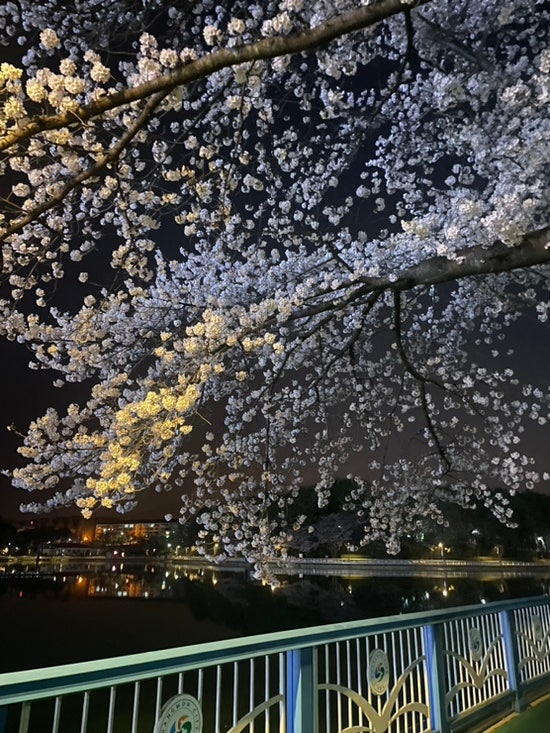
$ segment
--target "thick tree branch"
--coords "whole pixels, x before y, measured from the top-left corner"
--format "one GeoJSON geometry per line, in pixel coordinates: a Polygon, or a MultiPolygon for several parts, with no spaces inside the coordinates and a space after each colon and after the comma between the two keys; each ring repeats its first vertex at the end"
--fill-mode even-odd
{"type": "Polygon", "coordinates": [[[211,75],[221,69],[249,62],[264,60],[311,50],[327,44],[332,40],[373,25],[387,18],[414,7],[426,4],[429,0],[380,0],[374,4],[361,7],[334,17],[304,32],[286,37],[280,36],[269,38],[238,48],[217,50],[168,74],[160,76],[145,83],[104,96],[90,104],[55,115],[37,117],[22,128],[8,132],[0,142],[0,152],[43,131],[81,125],[109,111],[141,100],[162,92],[167,93],[178,87],[211,75]]]}
{"type": "Polygon", "coordinates": [[[550,225],[539,230],[526,233],[517,244],[508,246],[499,241],[488,247],[481,245],[458,250],[452,259],[441,257],[430,258],[411,267],[403,270],[394,277],[387,276],[378,278],[363,277],[353,280],[343,280],[336,289],[320,291],[315,297],[323,300],[319,303],[299,309],[292,314],[289,320],[298,320],[338,308],[342,308],[370,293],[388,290],[399,292],[409,290],[421,285],[432,285],[482,274],[497,274],[523,268],[550,263],[550,225]],[[326,297],[333,294],[333,298],[326,297]]]}
{"type": "MultiPolygon", "coordinates": [[[[421,284],[435,284],[483,274],[497,274],[527,267],[550,263],[550,225],[537,230],[524,234],[519,242],[513,245],[507,245],[499,241],[488,247],[481,245],[457,250],[452,259],[437,257],[429,259],[401,272],[393,283],[393,289],[406,290],[421,284]]],[[[381,287],[379,280],[371,281],[374,288],[381,287]]]]}
{"type": "Polygon", "coordinates": [[[360,297],[371,291],[390,289],[398,291],[409,290],[420,285],[431,285],[483,274],[497,274],[523,268],[546,264],[550,262],[550,226],[546,226],[538,230],[527,233],[514,245],[507,245],[499,241],[490,246],[480,245],[464,248],[455,252],[452,259],[441,256],[431,258],[403,270],[394,277],[371,278],[363,277],[353,281],[341,283],[340,289],[347,290],[358,282],[364,284],[356,290],[356,296],[360,297]]]}

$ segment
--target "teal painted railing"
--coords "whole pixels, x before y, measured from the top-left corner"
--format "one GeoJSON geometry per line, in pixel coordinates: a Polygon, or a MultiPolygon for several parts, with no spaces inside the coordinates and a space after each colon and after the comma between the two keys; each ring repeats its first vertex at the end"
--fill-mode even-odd
{"type": "Polygon", "coordinates": [[[0,733],[100,733],[140,733],[172,729],[163,725],[175,701],[202,709],[204,733],[365,733],[414,733],[472,731],[525,706],[528,698],[550,691],[550,598],[545,596],[324,626],[83,663],[0,675],[0,733]]]}

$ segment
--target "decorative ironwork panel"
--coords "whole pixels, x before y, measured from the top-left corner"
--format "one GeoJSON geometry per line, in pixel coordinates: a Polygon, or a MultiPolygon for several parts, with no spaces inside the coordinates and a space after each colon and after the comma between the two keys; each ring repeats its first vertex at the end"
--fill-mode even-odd
{"type": "Polygon", "coordinates": [[[546,605],[539,605],[528,608],[523,608],[514,610],[514,620],[518,650],[518,669],[521,682],[526,683],[550,672],[550,607],[546,605]]]}
{"type": "Polygon", "coordinates": [[[421,628],[412,628],[357,638],[325,645],[318,650],[319,730],[323,733],[355,732],[368,731],[374,733],[420,733],[430,730],[426,662],[423,646],[421,628]]]}
{"type": "Polygon", "coordinates": [[[506,667],[504,641],[498,614],[488,614],[448,621],[443,626],[443,653],[445,657],[447,689],[446,700],[449,718],[453,718],[460,714],[486,702],[509,690],[509,680],[506,667]]]}

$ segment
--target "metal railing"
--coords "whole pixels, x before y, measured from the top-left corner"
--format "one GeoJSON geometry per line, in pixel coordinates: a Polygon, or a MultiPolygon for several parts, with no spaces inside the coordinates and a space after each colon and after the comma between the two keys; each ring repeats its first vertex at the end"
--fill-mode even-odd
{"type": "Polygon", "coordinates": [[[527,698],[550,690],[550,600],[547,596],[330,625],[83,663],[0,675],[0,733],[136,733],[189,730],[195,733],[200,729],[163,725],[172,711],[193,704],[201,711],[204,733],[351,733],[413,733],[473,731],[525,706],[527,698]]]}

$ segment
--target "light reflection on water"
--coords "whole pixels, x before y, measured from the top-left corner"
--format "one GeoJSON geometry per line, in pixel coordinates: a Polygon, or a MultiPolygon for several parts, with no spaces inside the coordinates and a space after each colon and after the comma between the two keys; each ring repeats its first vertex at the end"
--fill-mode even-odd
{"type": "Polygon", "coordinates": [[[359,568],[356,564],[345,573],[329,574],[317,565],[296,573],[277,576],[278,585],[270,587],[252,579],[244,565],[224,569],[203,562],[183,563],[160,562],[135,564],[111,559],[105,562],[55,560],[38,566],[32,562],[0,566],[0,615],[5,621],[0,627],[0,672],[98,658],[328,623],[472,604],[517,597],[550,594],[550,570],[542,569],[534,575],[496,566],[483,572],[469,572],[467,568],[416,569],[414,574],[401,568],[359,568]],[[21,642],[32,639],[31,647],[21,642]]]}

